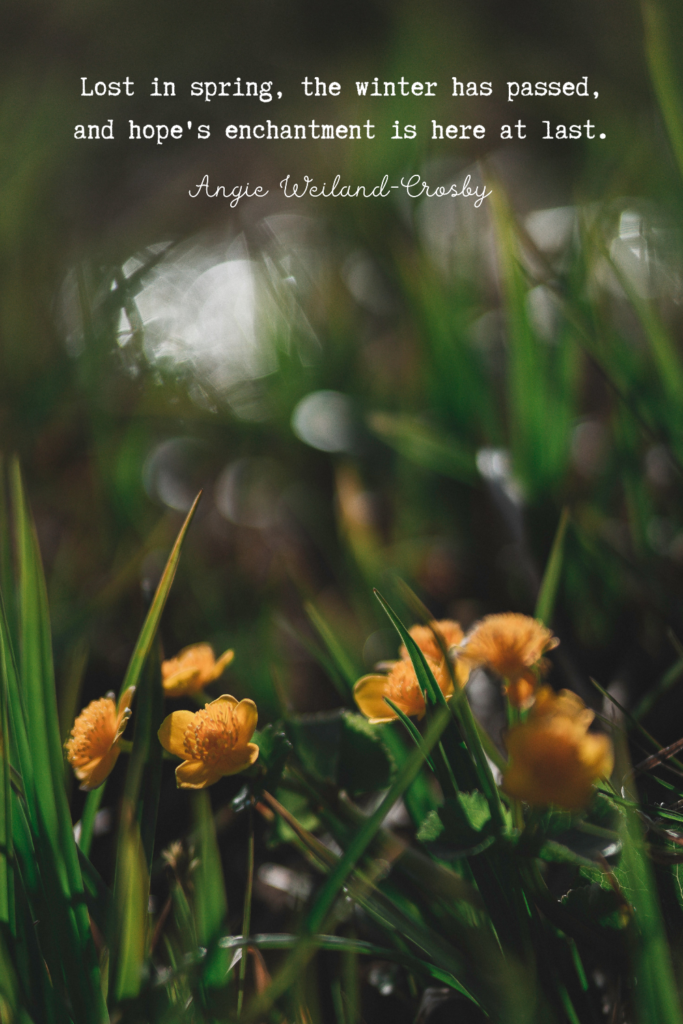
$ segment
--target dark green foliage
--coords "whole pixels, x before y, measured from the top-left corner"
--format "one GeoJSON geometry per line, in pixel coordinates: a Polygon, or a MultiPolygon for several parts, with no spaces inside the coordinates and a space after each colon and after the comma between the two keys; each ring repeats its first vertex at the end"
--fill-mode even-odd
{"type": "Polygon", "coordinates": [[[305,769],[319,781],[333,784],[353,797],[383,789],[389,786],[394,773],[393,760],[382,739],[382,731],[372,726],[360,715],[342,711],[324,715],[291,717],[286,724],[287,732],[305,769]]]}

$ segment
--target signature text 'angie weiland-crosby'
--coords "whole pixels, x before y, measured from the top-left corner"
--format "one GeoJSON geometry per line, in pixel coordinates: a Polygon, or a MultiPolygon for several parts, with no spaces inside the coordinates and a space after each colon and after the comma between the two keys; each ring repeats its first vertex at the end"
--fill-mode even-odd
{"type": "MultiPolygon", "coordinates": [[[[287,175],[280,183],[279,187],[286,198],[388,198],[394,190],[404,191],[410,198],[427,197],[472,198],[477,209],[491,193],[484,185],[473,187],[471,183],[471,175],[467,175],[459,186],[455,183],[431,187],[419,174],[401,178],[400,184],[389,184],[389,175],[384,175],[380,183],[373,186],[341,184],[341,175],[337,174],[331,184],[316,185],[312,177],[304,175],[301,182],[290,182],[291,175],[287,175]]],[[[260,186],[236,185],[231,188],[221,185],[211,186],[208,173],[193,190],[188,190],[188,196],[195,198],[202,194],[209,198],[224,198],[230,200],[230,206],[234,209],[242,198],[264,198],[270,191],[260,186]]]]}

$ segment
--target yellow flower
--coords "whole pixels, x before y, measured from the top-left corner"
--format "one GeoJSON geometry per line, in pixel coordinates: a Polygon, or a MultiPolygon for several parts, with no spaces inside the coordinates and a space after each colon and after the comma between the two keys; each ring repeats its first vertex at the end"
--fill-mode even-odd
{"type": "Polygon", "coordinates": [[[91,702],[76,718],[70,737],[65,744],[67,758],[81,784],[80,789],[88,791],[98,788],[110,773],[120,753],[119,741],[131,714],[130,706],[136,687],[130,687],[123,694],[117,706],[112,694],[91,702]]]}
{"type": "Polygon", "coordinates": [[[530,703],[537,685],[537,675],[547,670],[548,665],[543,655],[558,645],[560,641],[539,621],[519,613],[506,613],[487,616],[475,625],[461,645],[460,651],[472,667],[483,666],[493,670],[505,679],[505,691],[511,704],[517,707],[524,707],[530,703]]]}
{"type": "MultiPolygon", "coordinates": [[[[431,621],[428,625],[414,625],[409,631],[410,635],[427,658],[439,664],[443,661],[443,651],[434,634],[436,632],[442,640],[446,651],[462,643],[464,636],[463,631],[459,623],[453,620],[431,621]]],[[[455,676],[460,687],[464,687],[468,680],[472,665],[463,657],[457,659],[454,668],[455,676]]],[[[399,652],[401,659],[410,659],[406,647],[402,645],[399,652]]]]}
{"type": "Polygon", "coordinates": [[[183,710],[174,712],[165,719],[157,734],[164,749],[184,760],[176,769],[176,780],[179,788],[202,789],[217,782],[222,776],[237,774],[252,765],[259,756],[259,747],[250,741],[256,727],[258,716],[256,705],[249,698],[238,702],[233,696],[223,695],[195,713],[183,710]]]}
{"type": "Polygon", "coordinates": [[[527,721],[510,729],[505,740],[511,764],[504,775],[502,788],[508,795],[534,805],[544,806],[552,804],[570,811],[578,811],[590,801],[595,780],[610,775],[613,768],[613,750],[608,736],[587,732],[594,716],[577,695],[567,691],[556,694],[548,687],[542,687],[527,721]]]}
{"type": "MultiPolygon", "coordinates": [[[[424,697],[419,685],[412,663],[408,660],[401,660],[393,664],[388,675],[367,675],[358,680],[354,687],[354,698],[361,712],[373,723],[387,722],[397,718],[397,714],[384,700],[385,695],[391,700],[408,716],[424,717],[426,711],[424,697]]],[[[448,700],[454,693],[452,681],[445,662],[437,663],[427,658],[428,663],[443,694],[448,700]]]]}
{"type": "Polygon", "coordinates": [[[199,643],[185,648],[176,657],[162,662],[162,681],[165,695],[172,698],[195,694],[202,690],[207,684],[217,679],[234,658],[234,651],[228,650],[216,661],[211,645],[204,643],[199,643]]]}

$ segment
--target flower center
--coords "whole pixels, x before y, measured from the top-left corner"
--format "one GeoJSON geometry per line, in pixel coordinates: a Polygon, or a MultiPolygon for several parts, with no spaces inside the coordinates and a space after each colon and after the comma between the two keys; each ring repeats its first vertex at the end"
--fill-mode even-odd
{"type": "Polygon", "coordinates": [[[184,747],[188,760],[214,765],[229,758],[237,744],[238,729],[234,719],[233,706],[226,701],[218,704],[210,705],[196,713],[184,736],[184,747]]]}
{"type": "Polygon", "coordinates": [[[68,759],[73,766],[81,766],[94,759],[105,755],[110,750],[116,734],[116,706],[110,698],[105,697],[91,702],[81,713],[75,721],[70,738],[66,745],[68,759]]]}

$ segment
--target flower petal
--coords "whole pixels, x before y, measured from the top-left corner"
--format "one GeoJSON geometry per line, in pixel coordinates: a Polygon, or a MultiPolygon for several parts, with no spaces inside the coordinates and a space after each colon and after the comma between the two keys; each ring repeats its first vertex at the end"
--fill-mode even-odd
{"type": "Polygon", "coordinates": [[[211,673],[211,680],[215,680],[218,679],[225,669],[234,659],[234,650],[226,650],[216,662],[214,668],[211,673]]]}
{"type": "Polygon", "coordinates": [[[249,699],[243,699],[234,709],[233,716],[233,720],[237,728],[237,738],[235,747],[242,747],[249,743],[257,725],[258,719],[258,712],[255,703],[249,699]]]}
{"type": "Polygon", "coordinates": [[[112,770],[120,753],[120,747],[115,743],[111,748],[103,757],[95,759],[84,766],[76,770],[76,776],[81,782],[80,790],[89,791],[98,788],[105,780],[112,770]]]}
{"type": "Polygon", "coordinates": [[[221,762],[221,774],[227,776],[236,774],[251,766],[258,759],[259,753],[259,748],[257,744],[251,743],[244,746],[234,748],[230,755],[221,762]]]}
{"type": "Polygon", "coordinates": [[[204,706],[209,706],[223,702],[227,702],[235,706],[239,703],[236,698],[230,695],[225,694],[208,703],[204,706]]]}
{"type": "Polygon", "coordinates": [[[580,752],[581,763],[588,768],[595,777],[602,778],[609,778],[614,768],[614,755],[612,745],[607,735],[591,733],[584,738],[580,752]]]}
{"type": "Polygon", "coordinates": [[[202,789],[213,784],[219,780],[223,773],[213,765],[208,765],[201,761],[185,761],[176,768],[176,783],[178,788],[187,789],[202,789]]]}
{"type": "Polygon", "coordinates": [[[200,670],[194,666],[189,668],[181,669],[171,675],[163,678],[162,682],[164,693],[167,697],[180,697],[195,688],[191,685],[200,678],[200,670]]]}
{"type": "Polygon", "coordinates": [[[165,749],[176,756],[182,758],[186,757],[184,742],[185,733],[195,717],[193,712],[183,710],[174,712],[166,717],[158,731],[158,738],[165,749]]]}
{"type": "Polygon", "coordinates": [[[354,685],[353,696],[361,712],[374,723],[390,721],[397,718],[396,714],[383,699],[386,692],[387,682],[387,677],[382,675],[367,675],[358,680],[354,685]]]}

